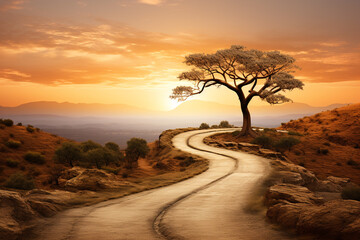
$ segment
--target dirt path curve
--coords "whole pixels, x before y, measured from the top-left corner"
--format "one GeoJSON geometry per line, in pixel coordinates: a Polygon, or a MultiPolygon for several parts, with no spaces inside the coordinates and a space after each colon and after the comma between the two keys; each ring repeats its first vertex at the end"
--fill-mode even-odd
{"type": "Polygon", "coordinates": [[[291,239],[287,235],[272,228],[261,215],[253,214],[246,210],[249,202],[249,198],[256,190],[261,179],[269,170],[268,160],[253,155],[211,147],[203,144],[202,139],[207,136],[214,134],[214,130],[200,130],[178,134],[173,140],[174,146],[182,150],[196,154],[209,159],[210,163],[209,170],[188,180],[165,187],[134,194],[123,198],[108,201],[91,206],[68,210],[57,215],[39,233],[38,239],[61,240],[84,240],[157,239],[282,239],[291,239]]]}

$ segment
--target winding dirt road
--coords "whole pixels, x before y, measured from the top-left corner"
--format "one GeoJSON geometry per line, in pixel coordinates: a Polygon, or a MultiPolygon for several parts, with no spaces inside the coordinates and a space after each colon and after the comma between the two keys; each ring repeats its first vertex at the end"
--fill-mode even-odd
{"type": "MultiPolygon", "coordinates": [[[[172,185],[135,194],[122,198],[108,201],[91,206],[68,210],[59,214],[51,220],[49,224],[40,231],[38,239],[61,240],[78,240],[163,239],[247,239],[295,239],[277,230],[266,222],[263,216],[249,211],[253,196],[259,187],[260,180],[269,172],[269,165],[266,159],[250,154],[211,147],[203,144],[203,138],[215,133],[215,130],[200,130],[179,134],[173,140],[174,146],[180,149],[209,159],[210,163],[209,170],[190,179],[172,185]]],[[[232,130],[216,130],[224,132],[232,130]]]]}

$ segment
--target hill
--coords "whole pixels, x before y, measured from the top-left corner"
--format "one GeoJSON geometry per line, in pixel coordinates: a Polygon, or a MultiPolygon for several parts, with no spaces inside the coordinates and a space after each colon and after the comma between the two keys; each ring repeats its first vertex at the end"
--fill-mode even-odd
{"type": "Polygon", "coordinates": [[[287,153],[290,159],[294,162],[305,166],[310,170],[314,172],[320,177],[326,177],[330,175],[342,177],[348,177],[360,185],[360,104],[354,104],[345,107],[339,108],[329,111],[322,112],[312,116],[298,119],[282,125],[281,129],[296,131],[303,134],[300,144],[296,145],[293,150],[287,153]]]}
{"type": "Polygon", "coordinates": [[[32,128],[34,132],[29,132],[25,126],[18,126],[4,127],[4,125],[0,125],[0,175],[1,173],[0,181],[0,185],[3,185],[4,183],[12,174],[20,172],[27,176],[35,179],[36,186],[43,188],[51,184],[52,178],[52,174],[55,168],[55,164],[53,160],[54,151],[65,141],[71,141],[64,138],[48,133],[36,128],[32,128]],[[24,159],[24,155],[29,152],[34,152],[40,154],[44,157],[45,164],[34,164],[29,162],[24,159]]]}

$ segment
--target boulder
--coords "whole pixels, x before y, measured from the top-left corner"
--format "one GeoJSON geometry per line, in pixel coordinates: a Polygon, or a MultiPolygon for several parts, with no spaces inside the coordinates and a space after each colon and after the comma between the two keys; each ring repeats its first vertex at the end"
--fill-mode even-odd
{"type": "Polygon", "coordinates": [[[292,184],[280,184],[272,186],[271,186],[268,190],[265,196],[265,204],[268,206],[272,206],[279,203],[289,202],[290,203],[318,204],[322,203],[325,201],[320,197],[318,197],[306,187],[294,185],[292,184]]]}
{"type": "Polygon", "coordinates": [[[259,153],[263,156],[267,158],[279,158],[281,155],[281,153],[273,151],[268,149],[260,148],[259,151],[259,153]]]}
{"type": "Polygon", "coordinates": [[[73,178],[72,178],[65,183],[65,187],[69,189],[88,190],[97,191],[95,190],[112,189],[120,188],[126,186],[130,185],[129,184],[128,182],[118,180],[114,174],[110,174],[98,169],[86,169],[77,176],[73,178]]]}
{"type": "Polygon", "coordinates": [[[260,146],[255,144],[247,143],[243,142],[239,142],[241,143],[238,143],[238,149],[240,150],[249,151],[247,150],[258,151],[260,148],[260,146]]]}
{"type": "Polygon", "coordinates": [[[278,178],[281,183],[285,183],[297,185],[304,185],[305,183],[305,182],[300,173],[288,171],[279,171],[275,173],[278,175],[278,178]]]}
{"type": "Polygon", "coordinates": [[[15,239],[28,227],[27,223],[35,218],[36,214],[18,192],[14,192],[10,191],[0,190],[0,239],[5,239],[10,240],[15,239]]]}
{"type": "Polygon", "coordinates": [[[315,189],[319,181],[316,177],[314,173],[301,166],[291,163],[286,162],[279,160],[275,160],[271,162],[271,163],[273,167],[274,168],[279,171],[288,171],[292,172],[299,173],[304,181],[303,185],[307,187],[312,190],[315,189]]]}
{"type": "Polygon", "coordinates": [[[295,228],[299,219],[300,215],[302,211],[305,207],[309,206],[309,204],[299,203],[293,203],[283,204],[279,203],[269,208],[266,214],[269,219],[270,220],[279,224],[284,227],[289,228],[295,228]]]}
{"type": "Polygon", "coordinates": [[[300,214],[298,222],[296,227],[298,233],[312,233],[327,237],[329,239],[359,239],[360,235],[360,202],[353,200],[334,200],[325,203],[325,204],[318,206],[305,207],[300,214]]]}

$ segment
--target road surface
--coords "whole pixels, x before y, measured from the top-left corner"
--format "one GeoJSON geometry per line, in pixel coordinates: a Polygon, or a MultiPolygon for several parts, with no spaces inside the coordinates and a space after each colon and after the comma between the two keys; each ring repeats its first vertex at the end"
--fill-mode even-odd
{"type": "MultiPolygon", "coordinates": [[[[252,197],[257,191],[262,178],[269,172],[269,164],[266,159],[250,154],[211,147],[203,144],[203,138],[215,133],[214,130],[200,130],[183,133],[174,137],[173,142],[174,146],[184,151],[209,159],[210,163],[209,170],[190,179],[168,186],[139,193],[87,207],[78,208],[65,211],[52,218],[50,222],[39,231],[38,239],[63,240],[95,240],[166,239],[229,239],[295,239],[275,229],[265,221],[265,216],[248,211],[252,201],[252,197]]],[[[223,132],[232,130],[216,130],[223,132]]]]}

